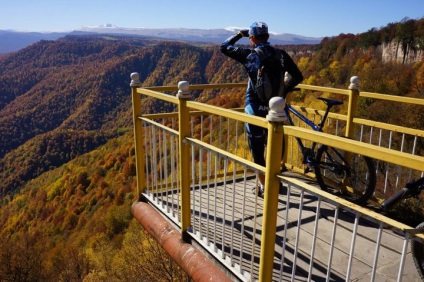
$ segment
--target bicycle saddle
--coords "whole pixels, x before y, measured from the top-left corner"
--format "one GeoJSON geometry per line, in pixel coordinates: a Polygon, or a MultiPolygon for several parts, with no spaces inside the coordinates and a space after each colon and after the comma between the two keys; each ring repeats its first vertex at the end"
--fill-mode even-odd
{"type": "Polygon", "coordinates": [[[344,104],[343,103],[343,101],[330,99],[325,98],[321,97],[316,98],[323,101],[329,106],[338,105],[344,104]]]}

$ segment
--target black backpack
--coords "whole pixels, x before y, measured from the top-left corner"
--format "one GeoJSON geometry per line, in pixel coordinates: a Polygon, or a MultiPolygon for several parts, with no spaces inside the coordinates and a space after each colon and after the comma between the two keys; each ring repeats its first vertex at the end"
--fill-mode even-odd
{"type": "Polygon", "coordinates": [[[268,55],[264,54],[263,50],[257,47],[253,50],[259,55],[260,61],[260,67],[259,67],[256,79],[255,90],[258,97],[262,102],[268,103],[271,98],[277,96],[282,97],[284,89],[284,75],[281,62],[282,58],[281,50],[277,49],[273,49],[273,55],[268,55]]]}

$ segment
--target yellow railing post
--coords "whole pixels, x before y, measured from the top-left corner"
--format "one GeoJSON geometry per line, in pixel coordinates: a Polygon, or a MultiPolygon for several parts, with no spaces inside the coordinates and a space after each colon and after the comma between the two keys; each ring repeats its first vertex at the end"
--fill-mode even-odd
{"type": "Polygon", "coordinates": [[[348,106],[347,117],[347,121],[346,128],[345,137],[352,138],[354,137],[354,125],[353,120],[356,115],[357,108],[359,96],[359,80],[357,76],[353,76],[350,80],[349,90],[350,90],[348,106]]]}
{"type": "Polygon", "coordinates": [[[131,80],[131,84],[130,82],[132,96],[133,114],[134,131],[135,153],[136,168],[137,190],[137,196],[139,199],[141,191],[143,191],[145,186],[145,162],[144,164],[145,156],[144,147],[142,142],[143,138],[143,133],[142,122],[139,118],[141,115],[141,99],[140,94],[137,93],[137,87],[141,85],[139,78],[139,74],[135,72],[130,74],[131,80]]]}
{"type": "Polygon", "coordinates": [[[281,162],[283,135],[284,128],[282,123],[287,120],[287,118],[284,111],[285,103],[284,99],[280,97],[274,97],[269,101],[270,110],[266,118],[268,122],[268,131],[267,148],[266,161],[265,184],[264,207],[263,225],[261,240],[260,267],[259,268],[259,281],[272,281],[273,264],[274,256],[273,257],[275,246],[277,213],[278,209],[279,183],[279,178],[276,177],[280,171],[281,167],[281,162]]]}
{"type": "Polygon", "coordinates": [[[189,83],[186,81],[181,81],[177,84],[179,90],[177,96],[179,100],[178,107],[179,141],[179,175],[180,187],[181,217],[181,227],[183,239],[184,241],[188,241],[187,230],[191,225],[190,202],[190,147],[185,138],[189,137],[190,133],[190,123],[189,110],[186,105],[186,101],[191,98],[189,91],[189,83]]]}
{"type": "MultiPolygon", "coordinates": [[[[346,126],[345,137],[352,139],[354,138],[354,126],[353,119],[354,119],[356,115],[359,96],[359,80],[357,76],[352,76],[350,80],[350,84],[348,88],[350,90],[348,103],[347,120],[346,126]]],[[[351,161],[351,153],[347,151],[346,153],[345,151],[345,158],[348,163],[352,162],[351,161]]],[[[347,189],[348,188],[344,185],[342,189],[342,193],[345,193],[347,189]]],[[[347,184],[347,178],[345,178],[343,182],[346,186],[347,184]]]]}

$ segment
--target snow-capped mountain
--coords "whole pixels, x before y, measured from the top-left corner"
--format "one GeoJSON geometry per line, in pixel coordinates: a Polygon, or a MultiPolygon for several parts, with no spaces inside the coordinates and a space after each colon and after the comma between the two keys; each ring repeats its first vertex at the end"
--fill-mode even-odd
{"type": "MultiPolygon", "coordinates": [[[[4,53],[16,51],[40,40],[55,40],[69,34],[93,33],[98,34],[115,34],[143,36],[194,42],[211,43],[220,43],[230,36],[236,31],[242,29],[237,27],[230,27],[219,29],[202,29],[170,28],[129,28],[119,27],[112,24],[94,26],[86,26],[78,28],[70,32],[56,32],[52,33],[30,32],[21,32],[10,30],[0,30],[0,53],[4,53]]],[[[288,44],[319,44],[322,38],[308,37],[286,33],[282,34],[271,33],[270,39],[270,43],[283,45],[288,44]]],[[[243,43],[248,44],[247,40],[243,43]]]]}
{"type": "MultiPolygon", "coordinates": [[[[190,41],[201,42],[220,43],[240,29],[244,29],[247,27],[228,27],[220,29],[198,29],[176,28],[153,29],[149,28],[124,28],[116,26],[112,24],[104,24],[106,25],[80,27],[79,31],[101,33],[109,33],[128,34],[146,36],[167,38],[170,39],[190,41]]],[[[313,37],[309,37],[287,33],[279,34],[271,32],[270,41],[274,44],[319,44],[322,38],[313,37]]]]}

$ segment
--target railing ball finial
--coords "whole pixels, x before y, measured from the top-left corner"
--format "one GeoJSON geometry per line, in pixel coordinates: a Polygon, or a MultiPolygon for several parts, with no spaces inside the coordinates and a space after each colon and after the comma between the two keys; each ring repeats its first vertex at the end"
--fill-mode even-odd
{"type": "Polygon", "coordinates": [[[133,72],[132,74],[131,72],[130,78],[131,76],[131,81],[130,85],[131,87],[135,86],[139,86],[141,84],[139,78],[140,80],[140,76],[139,73],[135,72],[133,72]]]}
{"type": "Polygon", "coordinates": [[[187,81],[180,81],[178,84],[178,89],[179,89],[177,94],[177,98],[182,99],[186,99],[191,98],[189,90],[189,82],[187,81]]]}
{"type": "Polygon", "coordinates": [[[287,120],[287,118],[284,108],[285,110],[285,99],[281,97],[274,97],[270,99],[269,104],[270,109],[266,118],[268,121],[277,122],[283,122],[287,120]]]}
{"type": "Polygon", "coordinates": [[[358,90],[359,88],[359,78],[356,76],[352,76],[350,80],[350,84],[348,88],[354,90],[358,90]]]}

